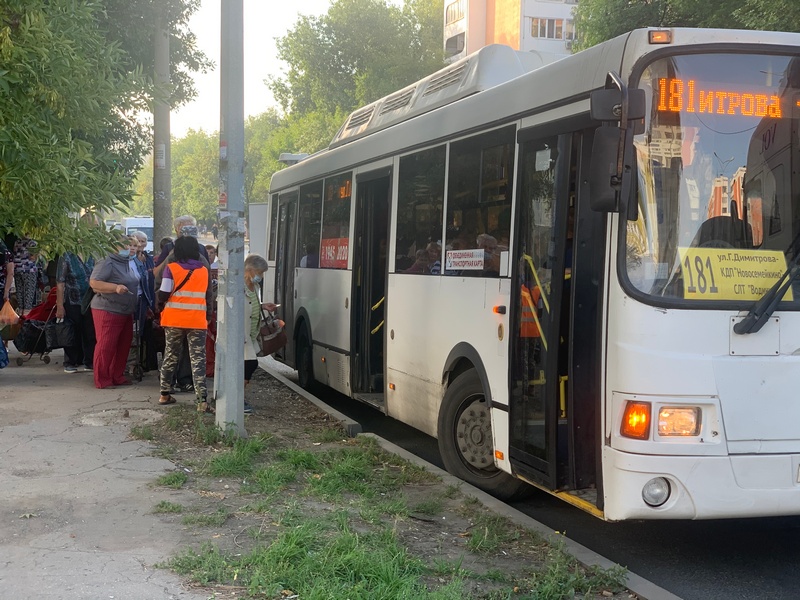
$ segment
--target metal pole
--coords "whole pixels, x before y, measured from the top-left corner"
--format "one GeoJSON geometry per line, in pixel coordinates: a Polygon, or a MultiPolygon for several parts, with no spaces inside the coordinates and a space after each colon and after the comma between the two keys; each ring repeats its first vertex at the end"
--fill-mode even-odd
{"type": "Polygon", "coordinates": [[[170,66],[170,55],[169,35],[166,26],[167,19],[163,8],[155,24],[154,48],[155,56],[155,78],[158,90],[154,103],[154,137],[153,158],[154,162],[153,177],[153,215],[154,219],[153,244],[154,249],[158,249],[158,242],[164,237],[172,234],[171,179],[170,124],[170,111],[169,98],[171,91],[169,70],[170,66]]]}
{"type": "Polygon", "coordinates": [[[241,436],[247,435],[244,426],[244,358],[245,326],[244,293],[244,121],[243,78],[243,0],[222,0],[220,73],[221,79],[220,164],[218,213],[220,226],[219,248],[218,329],[215,371],[216,423],[222,428],[232,428],[241,436]]]}

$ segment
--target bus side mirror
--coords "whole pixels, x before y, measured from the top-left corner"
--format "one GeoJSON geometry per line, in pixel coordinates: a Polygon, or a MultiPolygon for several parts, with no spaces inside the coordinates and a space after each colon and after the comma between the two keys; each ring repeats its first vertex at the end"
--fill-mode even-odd
{"type": "Polygon", "coordinates": [[[609,126],[604,126],[595,130],[589,176],[589,203],[592,210],[600,212],[615,212],[619,209],[618,204],[618,198],[617,165],[621,133],[619,127],[609,126]]]}
{"type": "Polygon", "coordinates": [[[633,168],[632,133],[638,133],[646,112],[646,97],[644,91],[636,89],[629,90],[615,73],[608,73],[606,89],[593,91],[590,96],[590,114],[593,119],[605,123],[595,131],[589,177],[590,207],[599,212],[618,212],[624,202],[636,202],[630,196],[633,168]]]}
{"type": "Polygon", "coordinates": [[[590,117],[597,121],[621,123],[623,112],[624,104],[627,103],[626,117],[628,122],[644,119],[646,112],[646,96],[644,90],[636,89],[627,89],[625,95],[620,89],[604,89],[591,92],[590,97],[590,117]]]}

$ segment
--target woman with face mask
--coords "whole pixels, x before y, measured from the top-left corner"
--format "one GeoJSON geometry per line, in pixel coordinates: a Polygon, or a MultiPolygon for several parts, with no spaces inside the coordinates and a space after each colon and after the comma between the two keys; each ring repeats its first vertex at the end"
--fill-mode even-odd
{"type": "Polygon", "coordinates": [[[136,308],[139,283],[139,273],[132,259],[138,248],[138,240],[134,237],[128,237],[120,241],[120,246],[116,252],[97,263],[92,272],[89,283],[95,293],[91,306],[96,338],[94,357],[94,386],[101,389],[122,385],[130,385],[131,381],[125,378],[124,374],[133,336],[133,315],[136,308]]]}
{"type": "MultiPolygon", "coordinates": [[[[262,257],[255,254],[246,256],[244,264],[245,298],[245,329],[246,327],[244,358],[245,358],[244,371],[245,387],[249,384],[253,374],[258,367],[257,355],[258,351],[258,339],[261,309],[272,311],[276,310],[276,305],[271,303],[260,303],[260,288],[263,277],[268,268],[268,262],[262,257]]],[[[252,407],[245,401],[244,410],[245,414],[252,414],[252,407]]]]}

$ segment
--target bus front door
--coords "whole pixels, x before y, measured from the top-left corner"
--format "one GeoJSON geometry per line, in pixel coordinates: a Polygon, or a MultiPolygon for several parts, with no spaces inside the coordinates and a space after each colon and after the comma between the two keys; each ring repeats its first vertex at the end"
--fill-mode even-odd
{"type": "Polygon", "coordinates": [[[286,346],[276,353],[278,357],[288,364],[294,367],[294,342],[293,338],[294,328],[294,279],[296,259],[295,226],[298,192],[287,193],[279,197],[278,220],[278,232],[275,274],[275,303],[280,305],[277,312],[279,318],[284,321],[288,342],[286,346]]]}
{"type": "Polygon", "coordinates": [[[569,136],[553,136],[522,142],[520,157],[520,181],[515,244],[518,258],[514,275],[518,291],[514,292],[514,310],[512,314],[512,349],[510,411],[510,457],[515,470],[524,477],[549,489],[556,489],[559,484],[559,461],[565,457],[567,438],[563,423],[566,412],[566,362],[567,327],[569,310],[561,300],[569,296],[571,251],[567,252],[571,192],[570,156],[571,141],[569,136]]]}
{"type": "Polygon", "coordinates": [[[602,510],[601,477],[599,463],[600,349],[602,345],[599,324],[606,249],[605,216],[590,209],[588,187],[580,173],[591,160],[591,132],[587,130],[544,138],[531,137],[521,143],[517,222],[515,275],[520,293],[514,294],[510,408],[510,457],[513,469],[523,477],[550,490],[567,492],[574,503],[591,504],[602,510]]]}
{"type": "Polygon", "coordinates": [[[391,176],[388,168],[363,174],[357,177],[355,240],[353,267],[352,318],[353,327],[351,331],[352,365],[351,381],[353,396],[384,411],[384,368],[385,334],[384,318],[386,303],[388,225],[391,190],[391,176]]]}

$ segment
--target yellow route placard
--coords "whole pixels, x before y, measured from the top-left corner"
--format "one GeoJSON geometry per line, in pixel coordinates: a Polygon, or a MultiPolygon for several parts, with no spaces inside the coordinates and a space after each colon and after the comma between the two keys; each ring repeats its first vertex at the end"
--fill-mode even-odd
{"type": "MultiPolygon", "coordinates": [[[[718,248],[678,247],[683,281],[684,298],[698,300],[756,300],[763,296],[781,276],[787,267],[784,252],[769,250],[749,250],[718,248]]],[[[784,300],[793,300],[791,287],[784,296],[784,300]]]]}

